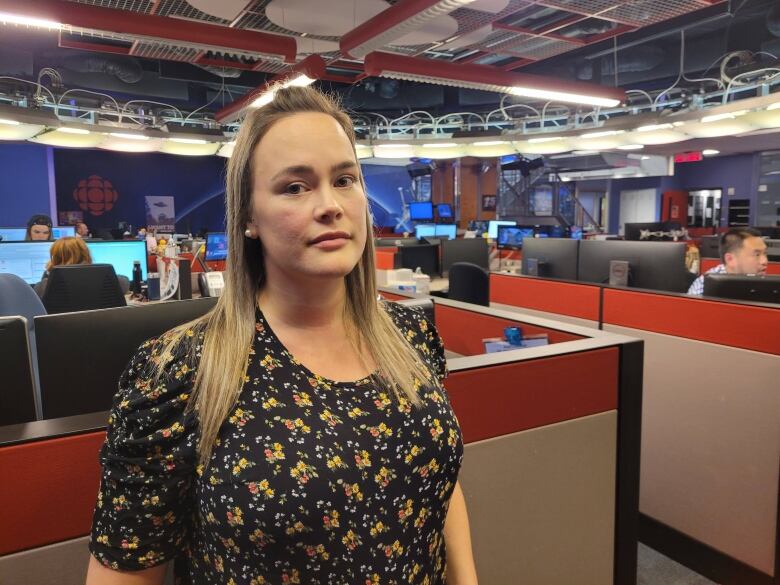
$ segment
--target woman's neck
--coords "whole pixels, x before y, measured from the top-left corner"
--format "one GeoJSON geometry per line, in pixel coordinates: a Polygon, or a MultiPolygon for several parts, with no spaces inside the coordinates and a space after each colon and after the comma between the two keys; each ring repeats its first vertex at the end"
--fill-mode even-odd
{"type": "Polygon", "coordinates": [[[315,287],[302,288],[287,286],[278,286],[268,282],[258,294],[257,302],[266,317],[270,316],[273,321],[284,326],[305,329],[320,329],[335,326],[343,327],[343,313],[346,301],[346,289],[344,279],[338,279],[331,282],[321,282],[315,287]]]}

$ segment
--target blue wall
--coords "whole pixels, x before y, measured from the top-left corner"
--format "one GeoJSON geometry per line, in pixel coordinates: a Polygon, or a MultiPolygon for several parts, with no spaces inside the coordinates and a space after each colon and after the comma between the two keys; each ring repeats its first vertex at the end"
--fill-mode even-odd
{"type": "MultiPolygon", "coordinates": [[[[412,181],[404,166],[378,165],[361,164],[367,187],[369,201],[375,224],[380,227],[394,227],[401,220],[404,210],[404,205],[402,200],[408,203],[411,198],[411,189],[412,181]]],[[[408,225],[406,229],[412,229],[408,225]]]]}
{"type": "Polygon", "coordinates": [[[34,214],[50,214],[49,159],[51,148],[36,144],[9,143],[0,145],[0,226],[7,227],[26,226],[28,220],[34,214]]]}

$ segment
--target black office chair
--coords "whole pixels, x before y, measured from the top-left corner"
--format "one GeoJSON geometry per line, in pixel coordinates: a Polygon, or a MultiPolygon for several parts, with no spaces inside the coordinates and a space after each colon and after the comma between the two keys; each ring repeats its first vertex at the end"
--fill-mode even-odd
{"type": "Polygon", "coordinates": [[[126,302],[113,266],[109,264],[94,264],[90,265],[67,265],[53,267],[49,273],[47,286],[42,301],[48,313],[52,314],[126,306],[126,302]]]}
{"type": "Polygon", "coordinates": [[[449,286],[448,299],[466,302],[485,306],[489,306],[489,273],[478,265],[465,262],[456,262],[449,268],[449,286]]]}

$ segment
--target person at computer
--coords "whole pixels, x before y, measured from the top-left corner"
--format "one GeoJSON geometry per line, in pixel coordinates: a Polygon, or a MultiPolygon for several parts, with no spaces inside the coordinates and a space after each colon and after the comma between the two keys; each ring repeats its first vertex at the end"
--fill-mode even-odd
{"type": "Polygon", "coordinates": [[[705,274],[698,277],[691,285],[687,293],[688,295],[697,296],[703,295],[704,287],[704,275],[717,273],[766,275],[768,263],[767,247],[759,231],[751,228],[734,228],[723,234],[720,241],[720,255],[722,263],[709,270],[705,274]]]}
{"type": "MultiPolygon", "coordinates": [[[[57,266],[68,265],[93,264],[89,249],[83,239],[76,237],[65,237],[57,240],[51,245],[50,254],[50,261],[46,264],[46,269],[42,276],[41,281],[34,285],[34,290],[42,299],[48,286],[49,273],[51,269],[57,266]]],[[[122,275],[116,275],[123,293],[126,294],[129,290],[129,279],[122,275]]]]}
{"type": "Polygon", "coordinates": [[[90,234],[89,229],[86,223],[82,222],[78,222],[75,227],[76,236],[80,238],[89,238],[90,234]]]}
{"type": "Polygon", "coordinates": [[[41,214],[35,214],[29,220],[27,226],[25,241],[49,241],[53,239],[52,234],[52,221],[49,216],[41,214]]]}
{"type": "Polygon", "coordinates": [[[477,585],[465,502],[457,480],[463,450],[460,430],[442,385],[447,370],[443,345],[433,325],[418,310],[377,299],[371,221],[350,118],[331,100],[312,88],[276,88],[272,102],[248,114],[241,127],[227,171],[226,223],[229,246],[224,291],[211,313],[143,344],[121,378],[101,456],[103,475],[93,522],[87,583],[162,583],[166,564],[175,558],[176,574],[191,583],[303,583],[311,585],[420,582],[456,585],[477,585]]]}

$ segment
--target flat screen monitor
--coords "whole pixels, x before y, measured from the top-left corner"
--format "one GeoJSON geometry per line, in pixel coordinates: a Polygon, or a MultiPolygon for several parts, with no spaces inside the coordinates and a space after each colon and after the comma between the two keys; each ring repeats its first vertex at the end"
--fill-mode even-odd
{"type": "Polygon", "coordinates": [[[409,205],[410,220],[415,221],[431,221],[434,219],[433,210],[433,204],[430,202],[412,202],[407,205],[409,205]]]}
{"type": "Polygon", "coordinates": [[[517,221],[501,220],[491,220],[488,224],[488,237],[493,240],[497,239],[498,235],[498,228],[500,225],[511,226],[517,226],[517,221]]]}
{"type": "Polygon", "coordinates": [[[434,237],[439,238],[449,239],[451,240],[456,238],[457,234],[457,226],[454,224],[437,224],[435,228],[435,232],[434,237]]]}
{"type": "Polygon", "coordinates": [[[0,242],[0,273],[9,273],[17,275],[31,285],[38,283],[41,279],[47,264],[50,260],[51,241],[29,242],[0,242]]]}
{"type": "Polygon", "coordinates": [[[75,237],[75,226],[58,226],[52,228],[52,235],[53,239],[58,239],[64,237],[75,237]]]}
{"type": "Polygon", "coordinates": [[[529,228],[516,226],[498,226],[497,248],[502,249],[511,249],[518,250],[522,248],[523,240],[526,238],[534,238],[534,232],[533,228],[529,228]]]}
{"type": "Polygon", "coordinates": [[[451,219],[453,216],[452,208],[450,204],[437,204],[437,214],[440,219],[451,219]]]}
{"type": "Polygon", "coordinates": [[[548,238],[528,238],[523,241],[523,257],[521,273],[527,275],[531,272],[529,268],[536,260],[537,276],[571,280],[577,280],[578,270],[579,241],[566,238],[548,238]]]}
{"type": "Polygon", "coordinates": [[[459,262],[467,262],[475,264],[486,270],[489,270],[489,249],[487,243],[484,238],[472,238],[466,239],[441,240],[441,267],[443,276],[447,275],[452,264],[459,262]]]}
{"type": "Polygon", "coordinates": [[[566,238],[566,231],[564,227],[559,225],[548,226],[547,234],[552,238],[566,238]]]}
{"type": "Polygon", "coordinates": [[[415,238],[419,239],[435,237],[436,233],[436,224],[416,224],[415,227],[415,238]]]}
{"type": "Polygon", "coordinates": [[[704,280],[704,296],[780,304],[780,276],[759,276],[728,274],[707,274],[704,280]]]}
{"type": "Polygon", "coordinates": [[[583,236],[583,231],[582,227],[575,226],[571,226],[570,229],[570,238],[576,240],[582,240],[583,236]]]}
{"type": "Polygon", "coordinates": [[[136,260],[140,262],[143,281],[147,280],[147,250],[145,241],[137,240],[125,240],[121,241],[108,241],[86,242],[94,264],[111,264],[117,276],[123,275],[132,281],[132,270],[136,260]]]}
{"type": "Polygon", "coordinates": [[[26,228],[19,228],[9,227],[7,228],[0,228],[0,241],[5,242],[20,242],[25,240],[26,234],[26,228]]]}
{"type": "Polygon", "coordinates": [[[400,246],[398,250],[400,268],[407,268],[414,271],[419,267],[423,273],[432,276],[439,274],[439,246],[434,244],[421,244],[410,246],[400,246]]]}
{"type": "Polygon", "coordinates": [[[629,262],[628,282],[630,287],[677,292],[687,292],[691,282],[691,276],[685,265],[686,244],[682,242],[647,242],[583,240],[580,244],[579,263],[579,280],[603,284],[609,283],[610,261],[620,260],[629,262]]]}
{"type": "Polygon", "coordinates": [[[227,259],[228,246],[226,233],[222,232],[207,233],[205,259],[207,261],[219,261],[227,259]]]}
{"type": "Polygon", "coordinates": [[[700,254],[702,258],[720,258],[720,236],[716,235],[709,236],[702,236],[700,239],[700,254]]]}

